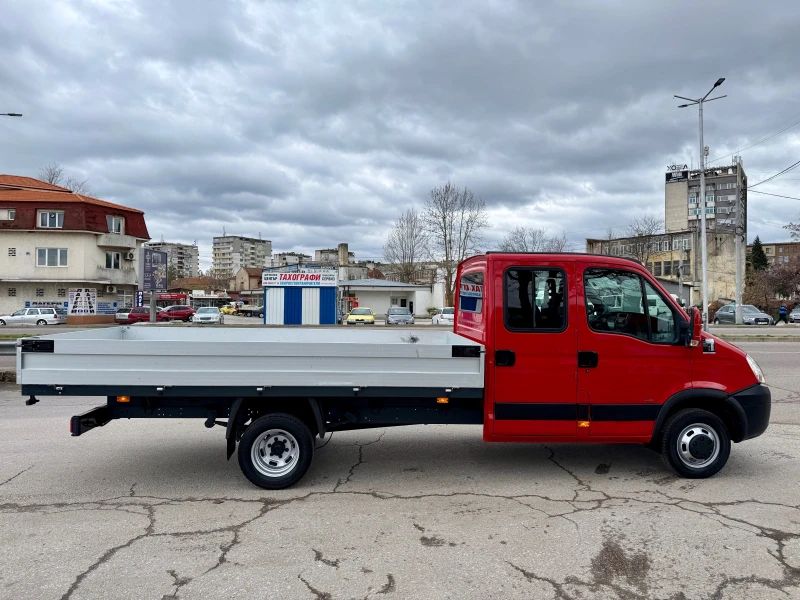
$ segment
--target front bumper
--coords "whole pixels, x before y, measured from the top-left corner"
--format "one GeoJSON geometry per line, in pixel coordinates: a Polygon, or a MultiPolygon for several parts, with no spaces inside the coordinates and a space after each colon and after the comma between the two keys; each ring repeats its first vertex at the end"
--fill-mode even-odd
{"type": "Polygon", "coordinates": [[[734,441],[742,441],[759,436],[767,429],[771,412],[771,392],[765,384],[757,384],[729,396],[727,402],[737,415],[740,425],[739,435],[735,436],[734,441]]]}

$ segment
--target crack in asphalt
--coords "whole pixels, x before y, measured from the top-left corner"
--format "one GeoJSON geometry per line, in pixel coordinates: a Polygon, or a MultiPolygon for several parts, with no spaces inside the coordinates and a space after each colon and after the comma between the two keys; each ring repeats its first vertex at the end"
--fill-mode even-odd
{"type": "Polygon", "coordinates": [[[363,457],[363,449],[368,446],[375,444],[381,441],[383,437],[387,432],[387,430],[383,430],[377,439],[370,442],[357,444],[358,446],[358,461],[351,467],[345,480],[343,482],[340,478],[332,491],[337,492],[340,486],[350,483],[352,477],[356,468],[364,462],[363,457]]]}
{"type": "Polygon", "coordinates": [[[31,465],[31,466],[21,471],[9,478],[2,482],[0,482],[0,487],[12,481],[18,477],[31,469],[35,465],[31,465]]]}
{"type": "MultiPolygon", "coordinates": [[[[766,551],[782,568],[782,578],[767,578],[754,575],[734,577],[724,574],[710,598],[718,600],[734,587],[755,584],[788,595],[787,589],[800,586],[800,568],[791,565],[785,554],[787,542],[800,538],[800,534],[755,524],[743,518],[725,514],[725,508],[751,504],[766,507],[778,507],[798,510],[800,505],[752,499],[729,501],[700,501],[672,496],[662,491],[646,491],[610,494],[596,488],[562,463],[552,448],[545,446],[549,453],[547,459],[575,483],[571,498],[532,494],[507,495],[475,492],[428,493],[409,495],[372,491],[339,491],[340,487],[350,482],[356,469],[364,462],[364,447],[380,442],[385,431],[375,440],[359,445],[358,461],[350,467],[347,478],[340,480],[331,491],[316,491],[282,500],[268,498],[250,499],[218,497],[212,498],[176,498],[135,495],[135,482],[126,495],[99,500],[34,504],[0,503],[1,512],[30,512],[46,514],[84,510],[118,510],[147,517],[148,521],[144,531],[102,553],[92,564],[77,576],[61,598],[68,600],[91,574],[114,558],[119,552],[148,537],[185,537],[225,532],[233,534],[230,542],[221,545],[218,563],[196,577],[180,577],[174,572],[168,571],[174,580],[174,591],[163,598],[176,598],[181,588],[228,562],[228,554],[241,543],[241,530],[272,511],[317,497],[336,495],[366,496],[382,501],[464,497],[468,498],[503,499],[519,504],[550,519],[560,518],[570,522],[578,530],[578,523],[569,516],[614,507],[616,502],[671,507],[710,519],[723,527],[734,529],[771,541],[776,549],[766,551]],[[161,506],[206,502],[219,502],[260,503],[260,509],[256,515],[233,525],[185,532],[155,532],[156,509],[161,506]],[[529,504],[532,499],[556,504],[550,512],[529,504]],[[565,508],[563,512],[555,510],[559,505],[565,508]],[[134,512],[134,507],[146,512],[134,512]]],[[[647,597],[645,580],[629,579],[636,591],[616,584],[614,577],[620,575],[612,567],[610,576],[595,573],[593,581],[583,581],[571,575],[561,582],[537,574],[529,567],[505,561],[529,582],[537,581],[549,584],[559,600],[574,600],[566,588],[570,586],[597,591],[603,588],[614,593],[619,598],[635,600],[647,597]]],[[[647,557],[628,556],[623,550],[604,546],[602,552],[623,565],[635,559],[641,564],[647,564],[647,557]]],[[[301,574],[297,576],[315,597],[331,600],[331,593],[314,588],[301,574]]],[[[321,552],[312,548],[316,561],[337,569],[341,561],[325,558],[321,552]]],[[[389,573],[387,583],[376,593],[386,594],[396,591],[396,578],[389,573]]],[[[30,467],[2,483],[7,482],[27,471],[30,467]]],[[[422,526],[412,523],[421,532],[426,531],[422,526]]],[[[601,561],[597,564],[616,564],[601,561]]]]}

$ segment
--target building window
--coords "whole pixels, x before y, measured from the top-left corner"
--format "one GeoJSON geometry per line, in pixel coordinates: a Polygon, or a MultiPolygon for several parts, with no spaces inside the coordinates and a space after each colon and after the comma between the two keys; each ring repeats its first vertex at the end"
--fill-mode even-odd
{"type": "Polygon", "coordinates": [[[689,200],[689,204],[696,204],[697,202],[697,197],[695,196],[690,196],[688,202],[689,200]]]}
{"type": "Polygon", "coordinates": [[[62,211],[39,211],[39,227],[46,228],[63,228],[64,212],[62,211]]]}
{"type": "Polygon", "coordinates": [[[118,252],[106,252],[106,268],[111,269],[120,269],[120,264],[121,254],[118,252]]]}
{"type": "Polygon", "coordinates": [[[714,207],[710,207],[706,208],[706,214],[714,214],[715,210],[714,207]]]}
{"type": "Polygon", "coordinates": [[[783,253],[783,247],[779,247],[779,249],[778,247],[779,253],[783,253]]]}
{"type": "Polygon", "coordinates": [[[660,262],[655,262],[654,265],[654,276],[661,276],[662,274],[662,263],[660,262]]]}
{"type": "Polygon", "coordinates": [[[4,210],[0,210],[0,220],[15,220],[15,210],[13,209],[2,209],[4,210]]]}
{"type": "Polygon", "coordinates": [[[676,260],[672,262],[672,266],[673,274],[678,277],[681,266],[681,262],[680,260],[676,260]]]}
{"type": "Polygon", "coordinates": [[[772,254],[772,248],[770,247],[768,247],[763,250],[765,250],[765,254],[772,254]]]}
{"type": "Polygon", "coordinates": [[[666,276],[671,276],[672,274],[672,263],[669,261],[664,261],[663,266],[663,275],[666,276]]]}
{"type": "Polygon", "coordinates": [[[65,248],[37,248],[37,258],[36,267],[67,267],[68,250],[65,248]]]}
{"type": "Polygon", "coordinates": [[[707,195],[706,198],[706,202],[709,203],[713,203],[715,200],[715,196],[713,195],[707,195]]]}
{"type": "Polygon", "coordinates": [[[651,262],[647,262],[645,266],[648,271],[652,273],[653,271],[653,263],[651,262]]]}
{"type": "Polygon", "coordinates": [[[36,297],[43,297],[44,295],[44,288],[36,288],[36,297]]]}
{"type": "Polygon", "coordinates": [[[16,255],[16,248],[8,248],[8,256],[13,257],[17,256],[16,255]]]}
{"type": "Polygon", "coordinates": [[[112,233],[122,234],[124,231],[124,220],[122,217],[114,216],[107,216],[107,221],[109,232],[112,233]]]}
{"type": "Polygon", "coordinates": [[[8,296],[11,297],[16,297],[16,288],[8,288],[8,296]]]}
{"type": "Polygon", "coordinates": [[[67,297],[66,296],[66,289],[64,288],[59,288],[57,291],[57,296],[61,298],[67,297]]]}

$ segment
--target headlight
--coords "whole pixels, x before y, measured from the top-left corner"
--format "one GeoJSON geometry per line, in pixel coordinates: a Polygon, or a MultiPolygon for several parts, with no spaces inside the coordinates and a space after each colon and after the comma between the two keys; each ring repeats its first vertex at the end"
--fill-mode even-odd
{"type": "Polygon", "coordinates": [[[766,381],[763,372],[759,366],[753,358],[747,353],[746,359],[754,375],[760,383],[766,383],[766,381]]]}

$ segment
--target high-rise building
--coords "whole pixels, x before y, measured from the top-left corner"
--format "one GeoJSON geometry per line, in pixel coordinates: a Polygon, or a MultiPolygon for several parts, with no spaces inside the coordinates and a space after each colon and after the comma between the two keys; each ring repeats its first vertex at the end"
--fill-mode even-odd
{"type": "Polygon", "coordinates": [[[163,252],[166,252],[168,257],[168,267],[175,268],[178,279],[190,278],[199,276],[199,257],[198,246],[195,244],[192,245],[179,243],[174,243],[161,241],[145,244],[146,247],[163,252]]]}
{"type": "Polygon", "coordinates": [[[216,278],[233,278],[241,267],[250,268],[263,268],[270,265],[272,253],[272,241],[246,237],[225,235],[213,238],[212,261],[212,276],[216,278]]]}
{"type": "MultiPolygon", "coordinates": [[[[747,179],[740,157],[735,157],[732,165],[706,168],[706,210],[707,228],[712,231],[730,233],[736,231],[737,226],[746,228],[742,233],[746,235],[747,179]]],[[[700,170],[690,170],[684,167],[674,166],[666,173],[665,194],[665,231],[668,233],[690,229],[697,230],[700,222],[700,170]]]]}

